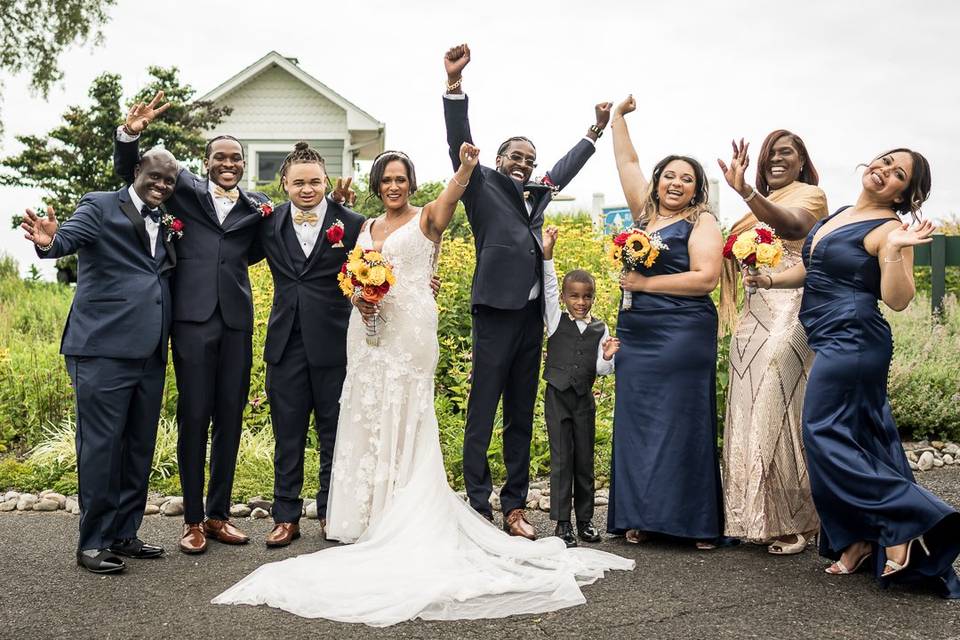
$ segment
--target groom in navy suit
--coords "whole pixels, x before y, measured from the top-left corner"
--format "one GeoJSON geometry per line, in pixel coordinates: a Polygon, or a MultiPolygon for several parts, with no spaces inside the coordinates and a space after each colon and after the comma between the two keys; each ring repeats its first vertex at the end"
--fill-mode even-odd
{"type": "Polygon", "coordinates": [[[136,535],[142,519],[161,406],[172,307],[169,278],[177,261],[170,229],[159,206],[172,195],[179,165],[166,150],[151,150],[135,164],[133,186],[116,191],[85,194],[73,215],[59,228],[51,207],[46,218],[28,210],[22,227],[43,259],[78,253],[78,283],[60,346],[76,395],[77,465],[80,518],[77,563],[93,573],[121,572],[126,566],[118,556],[149,558],[163,555],[163,548],[142,542],[136,535]]]}
{"type": "MultiPolygon", "coordinates": [[[[567,186],[595,151],[595,143],[609,121],[611,102],[595,106],[596,123],[547,173],[541,183],[529,182],[536,163],[536,149],[530,140],[520,136],[508,139],[499,147],[495,168],[477,167],[462,198],[475,240],[476,262],[472,288],[473,343],[472,358],[472,384],[468,402],[463,451],[463,471],[468,497],[475,510],[492,520],[490,497],[492,482],[487,457],[498,402],[503,401],[503,454],[507,477],[500,494],[506,532],[534,539],[536,533],[524,515],[529,479],[529,453],[543,339],[543,274],[542,231],[544,212],[555,191],[567,186]]],[[[455,170],[459,165],[459,147],[464,142],[473,142],[467,115],[468,98],[462,93],[462,71],[471,59],[468,46],[462,44],[446,52],[447,92],[443,100],[449,152],[455,170]]]]}
{"type": "MultiPolygon", "coordinates": [[[[177,455],[184,501],[184,527],[179,546],[184,553],[202,553],[209,537],[228,544],[245,544],[249,538],[229,521],[229,510],[244,409],[248,399],[252,358],[253,309],[247,258],[263,217],[269,214],[264,194],[246,191],[238,186],[244,171],[243,147],[235,138],[221,135],[207,143],[205,163],[207,178],[197,176],[183,168],[179,172],[169,206],[185,223],[184,233],[178,244],[180,262],[173,281],[174,304],[171,337],[178,392],[178,440],[177,455]],[[204,508],[203,491],[208,436],[212,422],[209,487],[204,508]]],[[[164,95],[160,91],[149,104],[135,104],[117,133],[113,165],[117,174],[129,181],[137,155],[139,134],[170,105],[159,105],[164,95]]]]}

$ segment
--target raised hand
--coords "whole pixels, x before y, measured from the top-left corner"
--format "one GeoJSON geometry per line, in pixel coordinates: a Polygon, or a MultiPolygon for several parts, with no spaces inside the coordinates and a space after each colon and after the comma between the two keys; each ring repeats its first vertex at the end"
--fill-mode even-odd
{"type": "Polygon", "coordinates": [[[620,342],[618,338],[614,336],[609,336],[604,342],[602,346],[603,352],[603,359],[608,361],[612,359],[619,349],[620,345],[620,342]]]}
{"type": "Polygon", "coordinates": [[[630,94],[622,102],[618,104],[615,110],[615,114],[620,117],[622,117],[632,112],[636,109],[636,102],[632,94],[630,94]]]}
{"type": "Polygon", "coordinates": [[[463,142],[459,151],[459,157],[461,164],[472,170],[479,163],[479,154],[480,150],[475,146],[468,142],[463,142]]]}
{"type": "Polygon", "coordinates": [[[932,234],[936,228],[931,221],[925,220],[911,228],[910,223],[904,223],[898,228],[893,230],[887,235],[886,242],[886,246],[887,252],[894,252],[908,246],[914,246],[932,242],[932,234]]]}
{"type": "Polygon", "coordinates": [[[338,178],[334,189],[329,196],[339,204],[345,204],[349,207],[353,206],[356,200],[356,192],[351,188],[352,176],[345,178],[338,178]]]}
{"type": "Polygon", "coordinates": [[[140,102],[133,105],[127,115],[124,124],[124,128],[127,133],[131,135],[138,135],[158,116],[168,109],[172,104],[167,102],[157,107],[164,96],[164,91],[158,91],[151,101],[147,104],[140,102]]]}
{"type": "Polygon", "coordinates": [[[448,82],[452,83],[460,79],[463,70],[470,61],[470,50],[467,44],[463,43],[449,49],[444,56],[444,65],[448,78],[448,82]]]}
{"type": "Polygon", "coordinates": [[[543,255],[545,260],[553,260],[553,251],[558,237],[559,231],[558,227],[552,225],[544,228],[542,241],[543,245],[543,255]]]}
{"type": "Polygon", "coordinates": [[[749,165],[749,154],[748,156],[749,143],[745,143],[742,137],[739,142],[735,140],[731,142],[733,151],[730,166],[726,165],[722,160],[718,158],[718,164],[728,185],[736,191],[743,198],[749,197],[753,189],[745,183],[745,173],[746,169],[749,165]]]}
{"type": "Polygon", "coordinates": [[[601,129],[605,128],[609,122],[611,115],[611,111],[613,106],[613,102],[601,102],[595,106],[596,125],[601,129]]]}
{"type": "Polygon", "coordinates": [[[46,246],[51,244],[59,226],[52,206],[48,206],[46,217],[38,216],[34,210],[30,209],[26,209],[26,216],[20,226],[25,233],[25,238],[38,246],[46,246]]]}

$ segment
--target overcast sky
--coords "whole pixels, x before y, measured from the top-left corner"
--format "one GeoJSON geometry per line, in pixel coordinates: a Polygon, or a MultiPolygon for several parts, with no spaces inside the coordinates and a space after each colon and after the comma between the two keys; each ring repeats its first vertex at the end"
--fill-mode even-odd
{"type": "MultiPolygon", "coordinates": [[[[492,164],[497,144],[508,136],[520,134],[533,138],[545,169],[580,137],[594,120],[593,105],[603,99],[617,102],[632,91],[639,108],[628,120],[644,169],[668,153],[691,154],[702,161],[711,177],[720,177],[716,157],[728,159],[730,137],[746,137],[756,152],[768,131],[787,127],[804,137],[832,209],[855,200],[859,187],[858,164],[893,146],[911,146],[929,157],[933,174],[933,194],[924,209],[931,217],[960,212],[960,77],[960,3],[951,1],[809,0],[802,2],[679,0],[675,2],[554,0],[547,2],[437,0],[320,2],[172,1],[153,4],[119,0],[104,31],[103,46],[72,49],[60,59],[65,78],[46,101],[29,95],[26,77],[5,77],[2,117],[6,128],[0,151],[3,156],[19,151],[14,134],[40,134],[55,126],[67,105],[84,104],[91,79],[105,71],[120,73],[128,96],[145,83],[147,65],[174,65],[202,95],[273,49],[298,60],[302,68],[387,125],[387,145],[412,155],[420,180],[450,177],[442,117],[443,53],[450,45],[468,41],[473,54],[462,84],[471,99],[471,124],[484,163],[492,164]]],[[[586,209],[594,192],[604,192],[608,205],[623,202],[608,134],[599,141],[597,153],[567,190],[586,209]]],[[[27,242],[9,227],[9,215],[38,202],[38,193],[0,188],[0,250],[14,255],[25,268],[33,256],[27,242]]],[[[721,179],[721,215],[727,221],[746,209],[721,179]]]]}

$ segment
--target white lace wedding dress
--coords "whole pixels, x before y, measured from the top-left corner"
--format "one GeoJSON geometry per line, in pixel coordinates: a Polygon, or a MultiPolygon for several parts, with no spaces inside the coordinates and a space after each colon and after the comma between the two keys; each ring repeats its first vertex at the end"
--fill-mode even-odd
{"type": "MultiPolygon", "coordinates": [[[[305,617],[384,626],[412,619],[473,619],[552,611],[586,602],[579,587],[597,580],[609,569],[633,569],[634,561],[593,549],[566,549],[560,538],[550,537],[534,541],[507,535],[474,511],[449,488],[445,475],[434,406],[434,373],[438,357],[436,306],[429,285],[435,246],[420,230],[418,215],[387,238],[381,251],[392,264],[398,281],[383,301],[380,346],[367,346],[359,313],[354,311],[348,331],[348,368],[342,394],[327,519],[328,537],[354,543],[262,566],[212,601],[219,604],[266,604],[305,617]]],[[[373,248],[369,230],[363,230],[358,241],[365,248],[373,248]]]]}

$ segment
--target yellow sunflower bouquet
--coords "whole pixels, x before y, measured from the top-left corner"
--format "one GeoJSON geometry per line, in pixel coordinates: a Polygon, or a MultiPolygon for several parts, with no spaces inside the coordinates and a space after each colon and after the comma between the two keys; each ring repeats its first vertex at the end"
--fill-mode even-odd
{"type": "MultiPolygon", "coordinates": [[[[358,246],[350,252],[338,276],[339,286],[344,295],[349,298],[358,295],[365,301],[378,306],[396,281],[390,263],[377,251],[365,250],[358,246]]],[[[379,328],[378,321],[382,320],[379,311],[366,325],[366,342],[373,347],[379,345],[379,328]]]]}
{"type": "MultiPolygon", "coordinates": [[[[658,233],[649,234],[642,230],[633,228],[613,235],[611,248],[608,252],[609,257],[621,272],[648,269],[653,266],[660,253],[669,249],[658,233]]],[[[632,304],[632,292],[623,290],[622,310],[629,310],[632,304]]]]}

